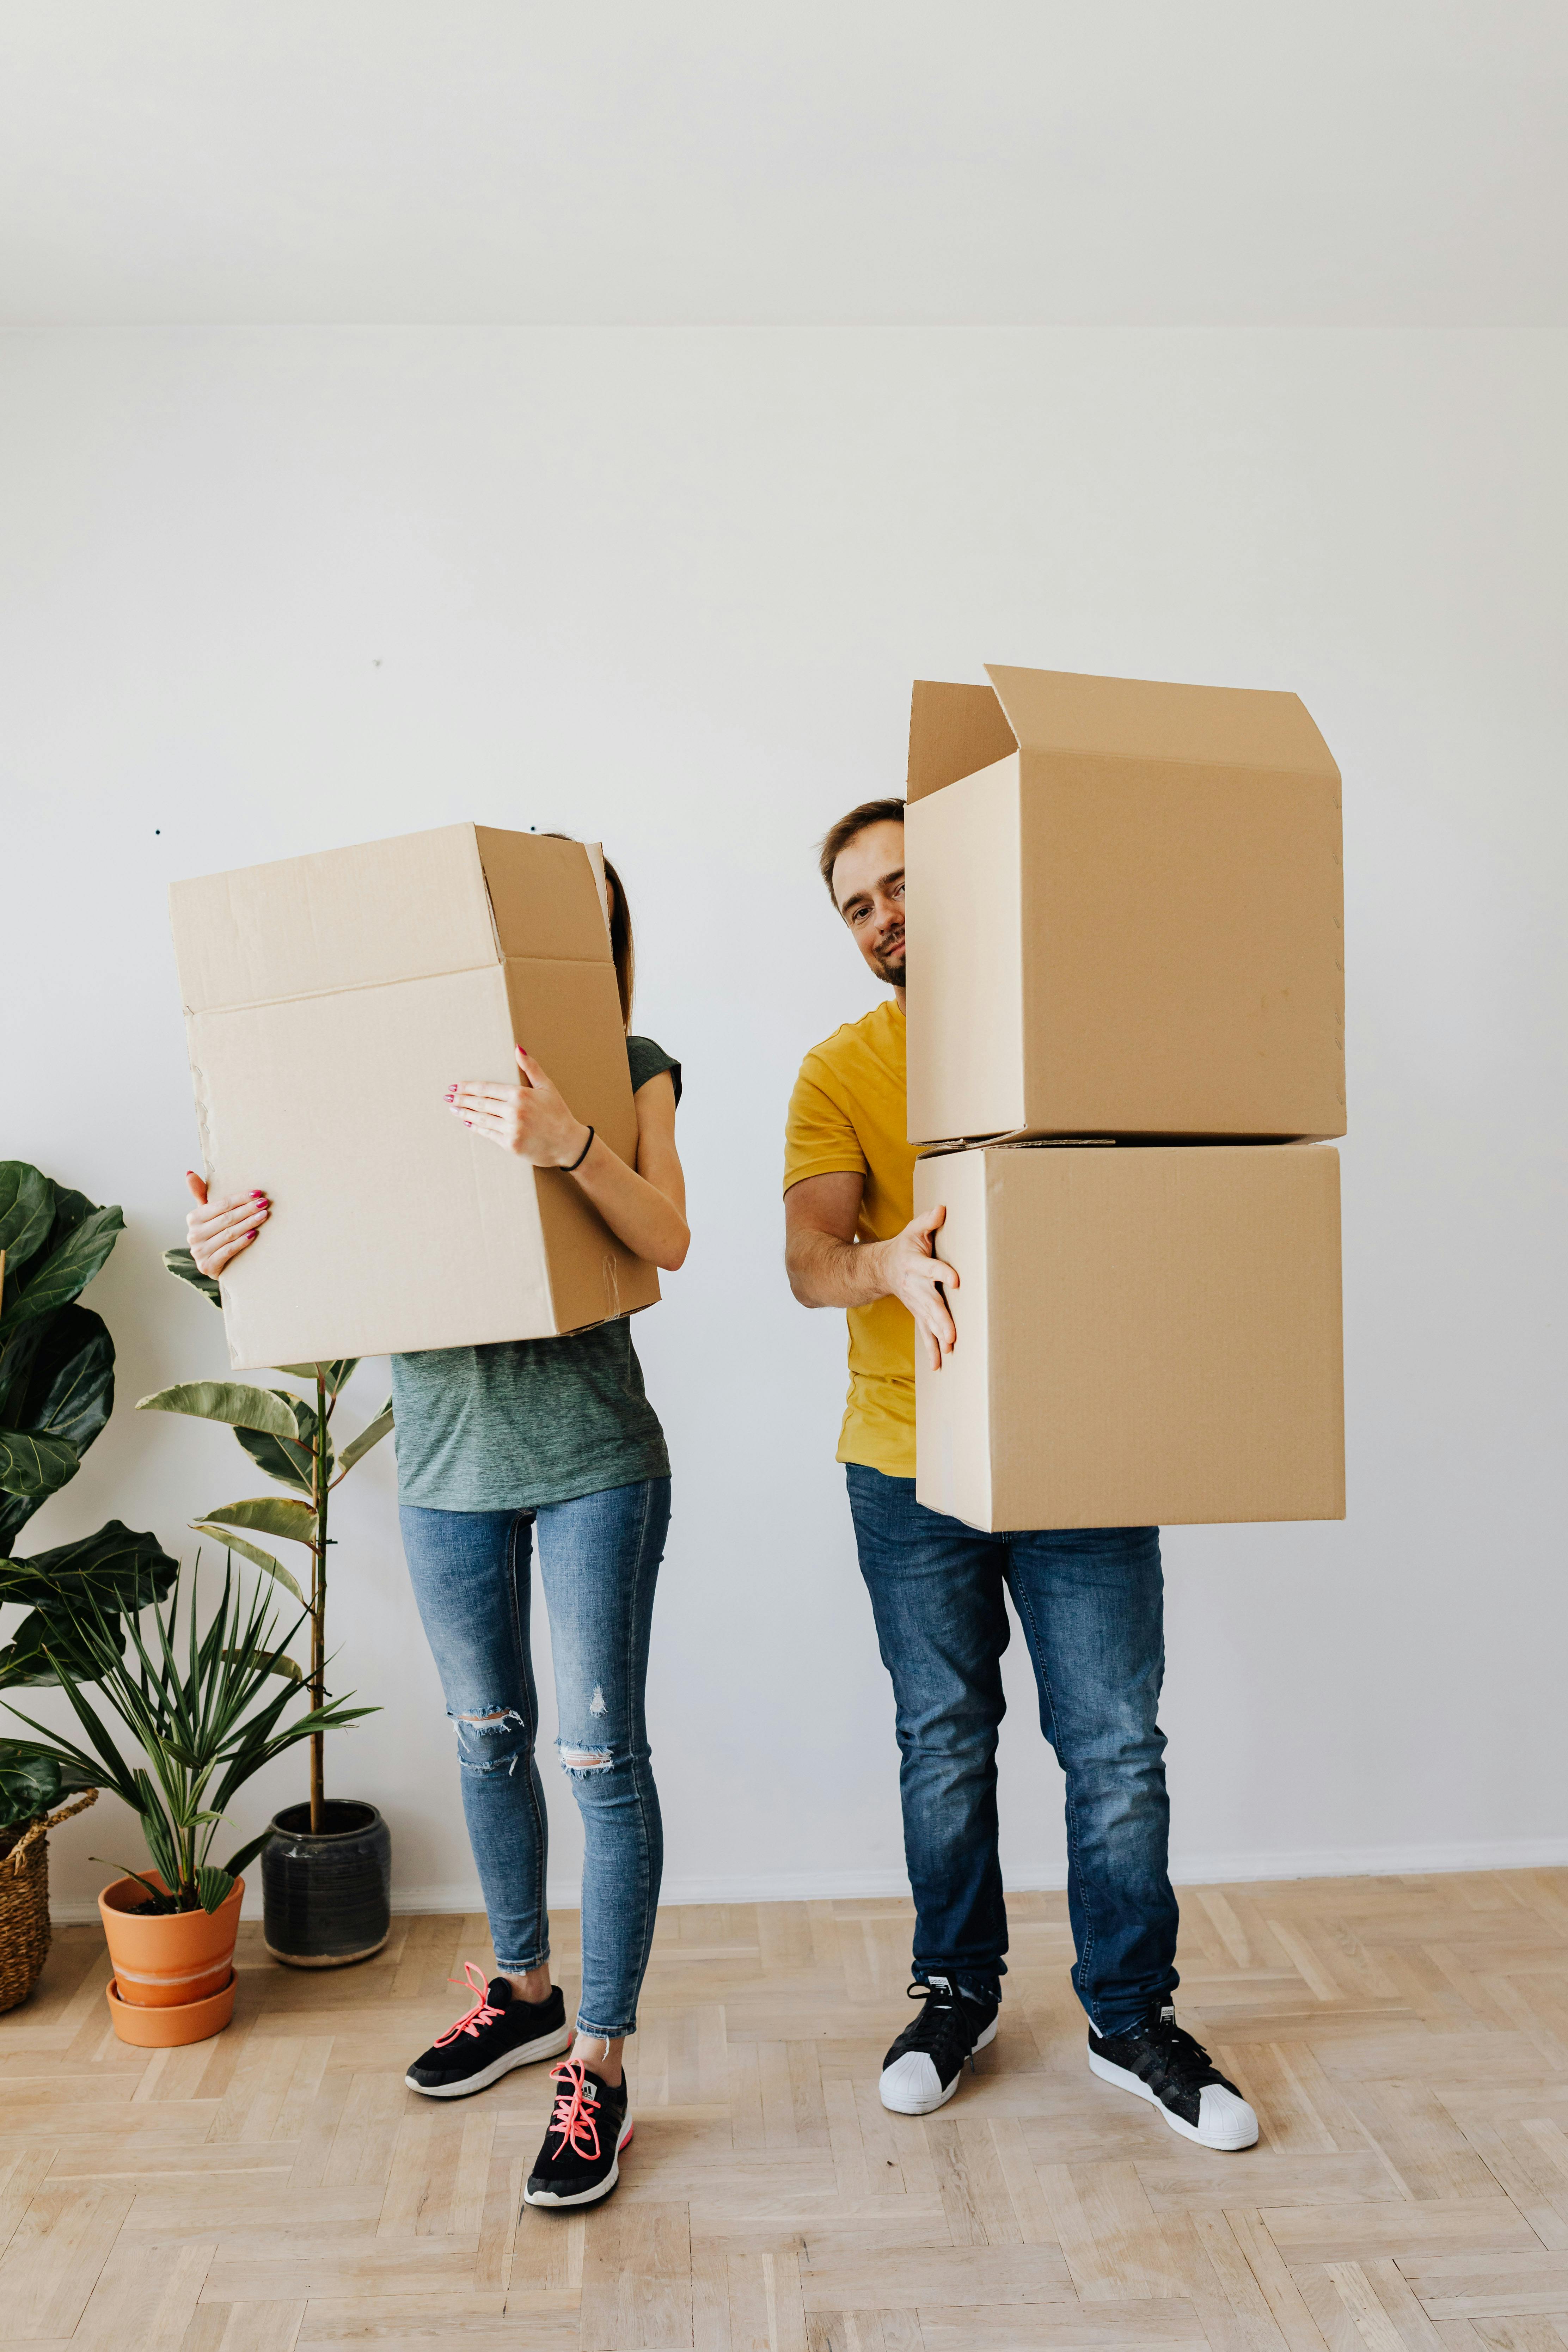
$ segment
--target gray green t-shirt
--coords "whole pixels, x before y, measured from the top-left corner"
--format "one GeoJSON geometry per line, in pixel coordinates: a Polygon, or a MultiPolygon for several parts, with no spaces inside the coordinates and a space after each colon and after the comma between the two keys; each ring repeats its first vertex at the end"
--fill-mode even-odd
{"type": "MultiPolygon", "coordinates": [[[[400,1502],[456,1512],[529,1509],[668,1474],[669,1464],[661,1425],[647,1398],[627,1317],[564,1337],[403,1354],[391,1360],[400,1502]]],[[[680,1065],[649,1039],[631,1035],[626,1042],[633,1095],[661,1071],[670,1071],[679,1101],[681,1085],[680,1065]]]]}

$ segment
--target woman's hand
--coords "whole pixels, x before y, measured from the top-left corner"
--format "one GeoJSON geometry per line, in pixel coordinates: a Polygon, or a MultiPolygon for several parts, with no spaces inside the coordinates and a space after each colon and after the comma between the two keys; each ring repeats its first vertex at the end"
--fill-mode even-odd
{"type": "Polygon", "coordinates": [[[187,1236],[192,1256],[201,1274],[215,1278],[236,1255],[249,1246],[270,1213],[270,1202],[262,1191],[226,1196],[215,1202],[209,1201],[206,1184],[198,1174],[186,1171],[187,1185],[197,1204],[187,1216],[187,1236]]]}
{"type": "Polygon", "coordinates": [[[576,1118],[563,1096],[524,1047],[515,1048],[522,1083],[515,1087],[479,1081],[458,1082],[447,1090],[446,1100],[452,1113],[486,1139],[539,1167],[570,1168],[580,1160],[591,1136],[588,1127],[576,1118]]]}

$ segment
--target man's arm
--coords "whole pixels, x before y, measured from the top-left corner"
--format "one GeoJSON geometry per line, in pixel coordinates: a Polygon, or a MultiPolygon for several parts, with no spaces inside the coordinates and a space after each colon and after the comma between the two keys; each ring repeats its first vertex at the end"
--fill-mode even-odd
{"type": "Polygon", "coordinates": [[[958,1273],[934,1255],[934,1234],[945,1217],[944,1208],[924,1213],[889,1240],[858,1243],[855,1236],[865,1180],[859,1173],[835,1172],[803,1179],[785,1194],[786,1237],[785,1264],[792,1292],[806,1307],[850,1307],[868,1305],[887,1295],[898,1297],[912,1316],[933,1369],[954,1345],[955,1328],[942,1291],[959,1287],[958,1273]]]}

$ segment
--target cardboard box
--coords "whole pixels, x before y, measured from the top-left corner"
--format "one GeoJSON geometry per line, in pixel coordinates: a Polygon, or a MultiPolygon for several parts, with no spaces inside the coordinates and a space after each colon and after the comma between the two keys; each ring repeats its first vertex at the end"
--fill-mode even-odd
{"type": "Polygon", "coordinates": [[[917,683],[912,698],[907,811],[909,1137],[917,1143],[1000,1135],[1331,1137],[1344,1132],[1342,800],[1337,766],[1296,696],[991,667],[992,688],[917,683]]]}
{"type": "Polygon", "coordinates": [[[572,1179],[500,1151],[450,1117],[443,1090],[458,1077],[517,1084],[514,1041],[532,1053],[583,1118],[629,1163],[636,1158],[637,1126],[596,847],[465,824],[174,885],[170,901],[205,1170],[213,1192],[265,1186],[274,1206],[260,1244],[234,1261],[221,1279],[231,1363],[249,1367],[553,1336],[611,1318],[658,1299],[656,1270],[617,1243],[572,1179]]]}
{"type": "Polygon", "coordinates": [[[921,1158],[916,1166],[915,1212],[945,1205],[936,1247],[962,1278],[952,1303],[958,1344],[938,1372],[916,1350],[917,1499],[984,1530],[1342,1517],[1344,1512],[1338,1152],[1330,1145],[1076,1146],[1000,1144],[921,1158]]]}

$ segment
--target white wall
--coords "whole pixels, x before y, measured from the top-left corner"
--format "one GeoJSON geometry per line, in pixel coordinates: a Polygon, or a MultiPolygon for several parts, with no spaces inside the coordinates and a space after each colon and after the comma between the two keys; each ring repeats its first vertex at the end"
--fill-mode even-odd
{"type": "MultiPolygon", "coordinates": [[[[843,1325],[794,1307],[780,1272],[780,1124],[799,1055],[871,994],[815,879],[812,842],[846,803],[900,784],[910,676],[976,677],[984,659],[1299,689],[1345,771],[1352,1136],[1345,1149],[1350,1517],[1345,1526],[1178,1530],[1169,1538],[1171,1768],[1178,1867],[1190,1876],[1568,1858],[1561,1771],[1563,572],[1568,343],[1546,332],[307,330],[45,333],[0,342],[5,1151],[125,1207],[128,1232],[92,1295],[118,1339],[121,1406],[78,1480],[30,1525],[24,1548],[66,1539],[115,1513],[179,1546],[188,1518],[256,1483],[226,1433],[132,1412],[138,1394],[225,1366],[216,1317],[161,1273],[195,1138],[163,898],[168,879],[466,817],[602,835],[626,877],[641,931],[640,1025],[685,1058],[694,1250],[637,1336],[674,1454],[677,1511],[657,1622],[650,1707],[674,1898],[889,1890],[903,1884],[890,1715],[835,1465],[843,1325]]],[[[472,1901],[448,1734],[399,1559],[389,1449],[343,1490],[333,1604],[342,1676],[385,1710],[331,1752],[333,1785],[376,1799],[392,1821],[401,1900],[472,1901]]],[[[1005,1754],[1005,1854],[1014,1885],[1060,1883],[1059,1790],[1015,1648],[1005,1754]]],[[[107,1801],[56,1840],[56,1895],[85,1902],[131,1837],[107,1801]]],[[[557,1888],[569,1896],[578,1851],[573,1806],[549,1762],[557,1888]]],[[[287,1768],[243,1807],[244,1829],[301,1787],[287,1768]]],[[[352,1402],[370,1411],[385,1391],[383,1365],[360,1375],[352,1402]]]]}

